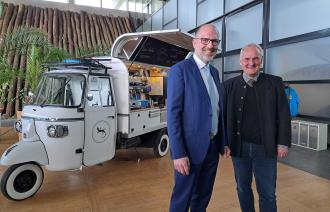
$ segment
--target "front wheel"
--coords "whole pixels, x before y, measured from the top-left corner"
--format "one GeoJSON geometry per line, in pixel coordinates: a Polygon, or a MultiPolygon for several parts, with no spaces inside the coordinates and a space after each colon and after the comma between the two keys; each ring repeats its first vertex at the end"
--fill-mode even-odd
{"type": "Polygon", "coordinates": [[[29,162],[31,163],[16,164],[8,168],[3,175],[1,181],[1,191],[6,198],[17,201],[26,199],[34,195],[40,188],[43,181],[44,176],[42,168],[38,164],[29,162]]]}
{"type": "Polygon", "coordinates": [[[156,141],[155,139],[154,144],[153,151],[154,149],[154,155],[157,157],[162,157],[166,155],[169,150],[169,137],[167,133],[167,130],[163,129],[164,130],[160,130],[160,131],[156,137],[156,141]]]}

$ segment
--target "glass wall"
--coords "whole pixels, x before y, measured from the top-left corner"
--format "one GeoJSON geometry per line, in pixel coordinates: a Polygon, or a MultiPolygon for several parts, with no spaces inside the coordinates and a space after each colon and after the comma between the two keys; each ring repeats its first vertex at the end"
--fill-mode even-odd
{"type": "Polygon", "coordinates": [[[164,10],[164,25],[165,25],[172,21],[172,20],[177,18],[177,0],[173,0],[169,1],[166,5],[165,3],[164,10]]]}
{"type": "Polygon", "coordinates": [[[299,114],[318,117],[330,118],[330,107],[329,103],[330,97],[330,83],[326,83],[324,84],[291,84],[290,86],[296,89],[298,95],[300,99],[299,114]]]}
{"type": "MultiPolygon", "coordinates": [[[[219,37],[222,42],[222,19],[221,19],[219,20],[218,20],[212,23],[213,24],[214,24],[217,29],[219,33],[219,37]]],[[[221,46],[221,42],[219,45],[219,49],[221,46]]]]}
{"type": "Polygon", "coordinates": [[[206,0],[197,5],[197,24],[198,26],[205,23],[210,21],[222,15],[223,15],[223,1],[225,0],[206,0]]]}
{"type": "Polygon", "coordinates": [[[326,0],[204,0],[170,0],[165,3],[162,14],[155,12],[152,21],[153,29],[159,29],[161,25],[163,29],[172,29],[177,27],[194,35],[195,31],[200,25],[211,22],[216,25],[221,37],[221,43],[217,55],[212,63],[220,71],[223,81],[241,74],[241,67],[239,63],[239,57],[240,49],[247,44],[252,43],[262,44],[265,52],[265,66],[262,70],[263,72],[279,76],[288,81],[301,93],[301,110],[298,114],[329,118],[330,114],[329,110],[330,58],[330,1],[326,0]]]}
{"type": "Polygon", "coordinates": [[[219,76],[221,81],[222,81],[222,58],[220,57],[218,58],[214,58],[211,63],[219,72],[219,76]]]}
{"type": "Polygon", "coordinates": [[[281,39],[293,36],[311,32],[328,28],[330,28],[330,0],[289,0],[291,1],[283,0],[270,0],[270,20],[269,33],[270,41],[281,39]]]}
{"type": "MultiPolygon", "coordinates": [[[[101,4],[102,8],[114,9],[123,10],[127,10],[127,1],[110,0],[105,0],[107,1],[102,0],[101,4]]],[[[92,2],[94,1],[90,1],[88,2],[92,2]]]]}
{"type": "Polygon", "coordinates": [[[151,12],[153,13],[159,10],[163,5],[163,2],[165,1],[159,0],[152,0],[151,3],[152,6],[151,7],[152,11],[151,12]]]}
{"type": "Polygon", "coordinates": [[[75,0],[75,4],[80,5],[88,6],[101,7],[101,0],[92,0],[94,1],[86,0],[75,0]]]}
{"type": "Polygon", "coordinates": [[[283,77],[283,79],[287,81],[300,80],[323,80],[327,79],[330,80],[330,37],[325,37],[327,38],[322,38],[313,40],[275,47],[271,48],[267,50],[267,72],[276,75],[283,77]]]}
{"type": "Polygon", "coordinates": [[[156,13],[153,14],[152,19],[152,30],[161,30],[163,25],[163,20],[162,22],[163,16],[163,9],[158,10],[156,13]]]}
{"type": "Polygon", "coordinates": [[[237,73],[227,73],[223,75],[223,81],[225,81],[229,79],[233,78],[240,75],[242,73],[235,72],[237,73]]]}
{"type": "Polygon", "coordinates": [[[250,2],[254,0],[226,0],[225,9],[226,13],[231,11],[244,5],[245,4],[249,3],[250,2]]]}
{"type": "Polygon", "coordinates": [[[239,54],[236,55],[228,56],[224,58],[224,71],[227,72],[232,71],[236,71],[241,70],[241,68],[239,60],[239,54]]]}
{"type": "Polygon", "coordinates": [[[243,11],[227,18],[226,23],[226,51],[234,50],[239,49],[247,44],[252,43],[258,43],[258,44],[262,42],[263,10],[263,4],[259,4],[251,8],[243,11]]]}
{"type": "Polygon", "coordinates": [[[184,31],[187,32],[194,29],[196,26],[196,13],[197,9],[196,5],[196,1],[193,1],[188,4],[187,5],[186,1],[179,0],[178,3],[178,28],[179,28],[184,31]]]}
{"type": "Polygon", "coordinates": [[[152,30],[151,27],[151,17],[147,19],[143,24],[143,31],[151,31],[152,30]]]}
{"type": "Polygon", "coordinates": [[[175,20],[163,26],[163,29],[167,30],[170,29],[177,29],[177,21],[175,20]]]}

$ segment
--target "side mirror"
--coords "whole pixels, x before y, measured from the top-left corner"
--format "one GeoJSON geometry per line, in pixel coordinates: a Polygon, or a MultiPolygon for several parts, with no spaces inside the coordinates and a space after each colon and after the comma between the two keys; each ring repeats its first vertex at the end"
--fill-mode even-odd
{"type": "Polygon", "coordinates": [[[89,93],[87,95],[87,99],[88,101],[92,101],[93,99],[93,94],[89,93]]]}
{"type": "Polygon", "coordinates": [[[24,97],[24,103],[30,103],[34,100],[35,96],[35,94],[33,92],[29,91],[27,96],[24,97]]]}
{"type": "Polygon", "coordinates": [[[30,91],[28,93],[28,97],[31,98],[35,97],[34,96],[34,93],[30,91]]]}

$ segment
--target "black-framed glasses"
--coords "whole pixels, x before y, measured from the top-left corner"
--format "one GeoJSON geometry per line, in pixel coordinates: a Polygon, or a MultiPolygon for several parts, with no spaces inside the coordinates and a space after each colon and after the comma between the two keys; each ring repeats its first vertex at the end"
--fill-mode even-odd
{"type": "Polygon", "coordinates": [[[219,45],[220,41],[219,39],[215,39],[203,38],[196,38],[194,39],[199,39],[203,45],[208,45],[211,41],[212,43],[212,45],[215,46],[219,45]]]}

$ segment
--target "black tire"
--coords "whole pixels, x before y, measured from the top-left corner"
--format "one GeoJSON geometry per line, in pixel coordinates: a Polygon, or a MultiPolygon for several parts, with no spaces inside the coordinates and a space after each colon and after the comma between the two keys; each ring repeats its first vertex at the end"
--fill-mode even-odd
{"type": "Polygon", "coordinates": [[[44,175],[42,168],[38,164],[29,162],[29,163],[16,164],[9,167],[5,172],[2,177],[1,182],[1,191],[6,198],[17,201],[23,200],[28,198],[34,195],[38,191],[41,186],[43,181],[44,175]]]}
{"type": "Polygon", "coordinates": [[[169,149],[169,137],[166,129],[162,129],[164,130],[160,130],[154,141],[153,152],[154,150],[154,155],[157,157],[162,157],[166,155],[168,153],[169,149]]]}

